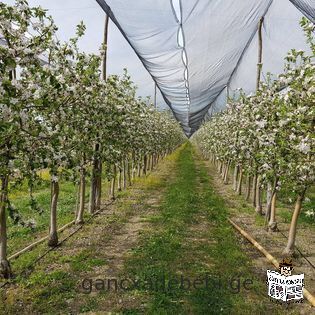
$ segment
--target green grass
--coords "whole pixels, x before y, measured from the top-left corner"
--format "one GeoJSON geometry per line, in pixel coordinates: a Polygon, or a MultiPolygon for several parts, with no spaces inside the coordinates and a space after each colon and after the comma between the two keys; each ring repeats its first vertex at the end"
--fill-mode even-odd
{"type": "Polygon", "coordinates": [[[96,310],[98,306],[98,297],[88,297],[84,305],[80,307],[80,312],[90,312],[96,310]]]}
{"type": "MultiPolygon", "coordinates": [[[[144,282],[165,278],[166,288],[155,289],[144,287],[140,290],[148,295],[149,301],[145,314],[218,314],[250,314],[255,311],[262,312],[266,311],[266,307],[263,303],[266,299],[265,284],[260,282],[251,275],[249,258],[243,253],[238,244],[232,229],[226,220],[228,213],[223,200],[214,193],[204,165],[196,165],[193,156],[193,149],[189,144],[180,153],[176,162],[175,181],[168,184],[164,200],[160,208],[160,214],[151,220],[155,227],[144,235],[140,246],[135,249],[133,255],[126,264],[126,275],[132,274],[144,282]],[[205,289],[205,284],[196,289],[184,290],[178,282],[176,286],[174,278],[180,280],[180,275],[190,279],[195,279],[200,276],[203,280],[208,275],[215,279],[220,278],[225,285],[215,290],[210,286],[205,289]],[[242,282],[246,279],[251,279],[253,284],[250,292],[244,289],[236,295],[238,281],[231,286],[231,278],[238,275],[242,282]],[[194,237],[208,239],[210,242],[195,243],[188,240],[194,237]],[[198,225],[203,219],[210,228],[201,229],[198,225]],[[197,230],[190,230],[195,226],[197,230]]],[[[124,310],[124,314],[136,314],[137,310],[124,310]]]]}
{"type": "MultiPolygon", "coordinates": [[[[90,250],[86,250],[81,252],[77,255],[73,257],[68,257],[69,259],[70,267],[73,272],[82,271],[88,271],[92,270],[93,267],[97,266],[101,266],[107,264],[105,263],[107,262],[102,259],[95,257],[92,256],[90,250]]],[[[65,259],[63,255],[62,260],[65,259]]]]}
{"type": "MultiPolygon", "coordinates": [[[[46,188],[38,187],[35,192],[34,195],[38,204],[44,213],[40,214],[30,208],[30,199],[26,192],[22,194],[20,190],[18,194],[11,194],[10,199],[15,208],[18,210],[23,220],[34,219],[36,223],[36,227],[32,229],[32,228],[23,227],[19,225],[14,225],[10,217],[8,220],[9,224],[8,228],[9,246],[9,250],[11,253],[27,243],[32,240],[32,238],[40,232],[47,230],[49,222],[50,192],[50,188],[46,188]]],[[[76,200],[76,189],[72,183],[66,182],[61,182],[60,186],[61,188],[60,196],[58,202],[58,221],[60,226],[74,219],[74,211],[76,200]]]]}
{"type": "MultiPolygon", "coordinates": [[[[35,220],[35,227],[24,227],[19,224],[14,224],[14,223],[7,213],[8,219],[8,249],[9,255],[15,252],[33,242],[35,238],[43,236],[48,233],[50,212],[50,184],[49,175],[43,171],[41,175],[43,177],[41,182],[36,185],[33,194],[38,206],[43,212],[39,213],[31,207],[27,184],[25,182],[18,187],[12,187],[9,196],[12,206],[17,210],[23,221],[31,220],[35,220]]],[[[64,180],[60,181],[60,192],[58,202],[58,227],[60,227],[71,221],[75,218],[75,212],[77,193],[77,187],[71,182],[64,180]]],[[[108,182],[104,177],[102,185],[103,197],[106,198],[108,193],[108,182]]],[[[88,202],[89,194],[89,182],[87,182],[86,193],[86,202],[88,202]]]]}

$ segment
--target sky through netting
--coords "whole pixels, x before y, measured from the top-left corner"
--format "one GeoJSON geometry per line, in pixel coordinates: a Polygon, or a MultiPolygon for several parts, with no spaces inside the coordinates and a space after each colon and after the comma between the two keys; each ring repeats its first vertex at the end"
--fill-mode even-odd
{"type": "Polygon", "coordinates": [[[206,115],[222,109],[226,103],[226,96],[241,87],[247,93],[255,91],[258,47],[257,33],[259,20],[264,17],[262,30],[263,56],[262,81],[268,72],[276,75],[283,70],[284,58],[287,52],[292,48],[306,50],[307,46],[299,22],[303,14],[314,22],[315,16],[315,0],[262,0],[258,1],[246,0],[239,1],[231,0],[191,0],[187,1],[175,0],[139,0],[130,2],[122,0],[96,0],[117,26],[136,53],[156,83],[169,107],[180,122],[186,134],[190,135],[198,129],[206,115]]]}

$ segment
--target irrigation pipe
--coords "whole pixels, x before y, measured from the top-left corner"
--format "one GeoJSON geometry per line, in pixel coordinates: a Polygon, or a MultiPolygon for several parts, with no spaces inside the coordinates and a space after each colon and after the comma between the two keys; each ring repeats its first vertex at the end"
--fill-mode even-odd
{"type": "MultiPolygon", "coordinates": [[[[107,206],[111,205],[115,201],[111,201],[103,206],[102,209],[99,210],[92,214],[91,215],[87,220],[76,229],[59,242],[58,243],[58,244],[48,249],[42,254],[29,264],[20,274],[21,275],[25,275],[30,269],[32,267],[49,253],[58,247],[82,229],[86,223],[89,223],[93,218],[104,210],[105,210],[107,206]]],[[[13,280],[7,281],[0,286],[0,289],[13,282],[15,281],[13,280]]],[[[58,230],[62,229],[64,230],[65,229],[72,224],[73,224],[74,221],[72,221],[67,224],[58,230]]],[[[47,237],[38,241],[38,242],[48,238],[47,237]]],[[[35,246],[34,244],[30,244],[35,246]]],[[[29,250],[30,246],[28,246],[29,250]]],[[[22,250],[26,250],[26,248],[22,250]]],[[[14,254],[15,255],[19,253],[14,254]]]]}
{"type": "MultiPolygon", "coordinates": [[[[22,254],[32,249],[41,243],[48,239],[49,235],[48,235],[44,237],[27,246],[21,250],[8,257],[8,260],[10,260],[14,259],[18,257],[22,254]]],[[[63,231],[75,223],[75,220],[72,221],[63,226],[57,230],[58,233],[63,231]]]]}
{"type": "MultiPolygon", "coordinates": [[[[18,257],[22,254],[32,249],[43,242],[49,238],[49,235],[48,235],[44,237],[27,246],[21,250],[15,253],[8,257],[8,260],[10,260],[14,259],[18,257]]],[[[59,233],[67,229],[68,227],[72,226],[75,222],[75,220],[72,221],[59,228],[57,231],[59,233]]],[[[99,209],[98,211],[94,213],[88,218],[87,223],[91,217],[92,218],[101,211],[99,209]]],[[[109,203],[104,205],[105,207],[111,204],[112,202],[109,203]]]]}
{"type": "MultiPolygon", "coordinates": [[[[277,260],[271,254],[267,252],[267,250],[263,247],[252,237],[240,227],[230,219],[228,217],[228,220],[238,232],[240,232],[247,240],[253,244],[255,248],[257,248],[260,252],[264,254],[268,260],[269,261],[278,269],[279,268],[279,264],[277,260]]],[[[309,302],[314,308],[315,306],[315,298],[307,289],[303,288],[303,294],[304,296],[309,302]]]]}

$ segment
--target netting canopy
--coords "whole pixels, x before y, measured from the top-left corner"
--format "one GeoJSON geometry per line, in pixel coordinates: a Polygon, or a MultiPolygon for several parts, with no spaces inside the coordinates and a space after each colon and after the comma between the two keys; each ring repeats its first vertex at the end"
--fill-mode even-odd
{"type": "Polygon", "coordinates": [[[263,63],[262,72],[263,76],[268,72],[279,74],[283,69],[285,55],[291,48],[306,49],[307,45],[302,31],[299,25],[300,20],[303,15],[315,22],[315,0],[184,0],[138,0],[134,1],[116,0],[96,0],[120,30],[156,83],[168,105],[188,136],[198,129],[207,113],[216,111],[224,107],[226,100],[226,94],[230,93],[238,88],[243,88],[245,92],[251,92],[255,90],[256,82],[258,39],[257,33],[259,21],[264,18],[262,28],[263,63]]]}

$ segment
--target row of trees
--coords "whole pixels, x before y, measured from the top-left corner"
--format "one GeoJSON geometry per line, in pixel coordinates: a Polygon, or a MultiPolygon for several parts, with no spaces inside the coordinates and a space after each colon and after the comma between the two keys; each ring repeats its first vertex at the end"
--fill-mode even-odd
{"type": "Polygon", "coordinates": [[[195,140],[204,155],[216,163],[225,183],[228,182],[229,168],[234,167],[233,181],[234,189],[238,194],[242,194],[242,184],[245,176],[247,180],[246,199],[251,197],[257,213],[262,215],[262,191],[266,188],[266,201],[265,218],[266,228],[271,231],[277,231],[276,210],[276,195],[283,187],[295,192],[296,198],[295,208],[292,217],[287,245],[283,254],[293,255],[297,226],[297,222],[307,189],[314,184],[315,173],[315,66],[313,62],[315,53],[314,24],[303,18],[301,22],[311,48],[311,54],[293,49],[287,56],[285,70],[276,81],[269,80],[262,84],[255,95],[244,96],[243,92],[238,100],[230,100],[226,110],[216,115],[201,128],[195,136],[195,140]]]}
{"type": "Polygon", "coordinates": [[[111,197],[115,199],[115,187],[121,188],[130,185],[136,171],[139,176],[157,163],[160,158],[172,150],[183,141],[183,134],[178,124],[166,113],[159,112],[135,95],[136,89],[126,71],[122,77],[113,75],[104,80],[100,71],[102,59],[106,51],[106,46],[102,47],[99,55],[80,52],[77,45],[79,39],[84,33],[84,24],[78,25],[75,37],[64,43],[59,42],[56,38],[56,25],[41,7],[30,8],[26,0],[18,0],[13,7],[0,2],[0,34],[5,43],[0,48],[0,175],[1,179],[0,212],[0,276],[10,277],[11,271],[7,256],[7,211],[10,206],[9,193],[13,183],[28,182],[31,195],[40,170],[48,169],[51,176],[51,210],[48,245],[54,246],[58,243],[57,226],[57,211],[60,177],[65,176],[79,185],[79,204],[76,215],[76,223],[82,223],[85,203],[86,177],[91,177],[91,185],[89,211],[93,213],[100,208],[101,198],[102,174],[106,174],[107,179],[111,181],[111,197]]]}

